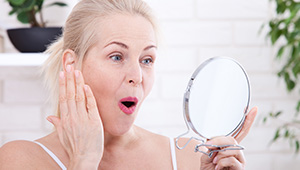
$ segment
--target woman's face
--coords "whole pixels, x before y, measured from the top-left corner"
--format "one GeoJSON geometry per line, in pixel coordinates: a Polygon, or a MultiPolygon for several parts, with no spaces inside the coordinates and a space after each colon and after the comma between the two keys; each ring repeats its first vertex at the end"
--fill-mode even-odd
{"type": "Polygon", "coordinates": [[[154,64],[156,56],[156,44],[155,33],[152,24],[142,16],[136,15],[127,15],[117,14],[101,19],[99,26],[96,28],[97,32],[97,38],[98,42],[90,48],[83,62],[82,71],[85,81],[91,88],[95,97],[100,115],[105,131],[113,135],[121,135],[127,132],[133,124],[134,121],[141,104],[152,88],[154,80],[154,64]]]}

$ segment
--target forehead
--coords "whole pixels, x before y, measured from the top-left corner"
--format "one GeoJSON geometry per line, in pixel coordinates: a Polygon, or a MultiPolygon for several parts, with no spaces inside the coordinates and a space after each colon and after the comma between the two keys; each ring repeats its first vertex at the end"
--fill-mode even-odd
{"type": "Polygon", "coordinates": [[[96,30],[97,34],[98,44],[104,45],[110,43],[110,42],[118,40],[128,44],[129,46],[131,43],[138,44],[136,43],[143,44],[156,44],[156,41],[155,32],[151,23],[145,18],[139,15],[121,14],[113,14],[115,15],[110,15],[103,18],[101,18],[101,20],[97,26],[96,30]]]}

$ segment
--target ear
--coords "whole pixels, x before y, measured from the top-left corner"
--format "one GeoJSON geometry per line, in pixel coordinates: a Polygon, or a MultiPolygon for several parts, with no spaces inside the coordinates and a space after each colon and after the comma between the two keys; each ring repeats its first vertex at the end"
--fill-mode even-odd
{"type": "Polygon", "coordinates": [[[66,66],[69,65],[73,65],[71,66],[75,67],[77,62],[77,58],[75,52],[73,50],[69,49],[68,49],[64,51],[62,59],[63,69],[65,72],[66,70],[66,66]]]}

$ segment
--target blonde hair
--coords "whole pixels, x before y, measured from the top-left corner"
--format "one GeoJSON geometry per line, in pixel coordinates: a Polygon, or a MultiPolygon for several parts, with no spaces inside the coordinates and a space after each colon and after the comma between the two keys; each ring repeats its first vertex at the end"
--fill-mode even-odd
{"type": "Polygon", "coordinates": [[[59,107],[59,89],[58,82],[59,72],[63,70],[62,63],[62,57],[63,53],[66,49],[70,49],[74,51],[77,57],[78,65],[77,65],[81,70],[81,65],[85,55],[91,46],[92,46],[97,42],[95,26],[99,23],[99,19],[114,14],[125,14],[138,15],[142,16],[146,19],[152,24],[153,28],[157,35],[157,28],[156,24],[155,19],[152,14],[150,7],[146,3],[141,0],[81,0],[73,9],[66,22],[63,31],[63,35],[47,49],[45,53],[50,55],[42,67],[42,73],[44,76],[44,82],[48,89],[50,94],[49,99],[51,102],[53,109],[57,116],[60,116],[59,107]]]}

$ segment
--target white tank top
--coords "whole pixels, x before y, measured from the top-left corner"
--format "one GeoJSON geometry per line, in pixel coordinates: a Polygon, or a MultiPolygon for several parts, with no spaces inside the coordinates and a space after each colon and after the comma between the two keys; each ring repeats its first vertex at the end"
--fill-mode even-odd
{"type": "Polygon", "coordinates": [[[173,168],[173,170],[177,170],[177,166],[176,153],[175,147],[174,140],[173,138],[170,138],[170,144],[171,152],[171,156],[173,168]]]}
{"type": "MultiPolygon", "coordinates": [[[[67,170],[67,168],[65,166],[59,159],[55,154],[42,144],[36,141],[33,142],[35,143],[42,147],[49,156],[52,157],[53,160],[59,165],[62,170],[67,170]]],[[[177,164],[176,157],[175,148],[174,139],[170,138],[170,142],[171,154],[173,169],[173,170],[177,170],[177,164]]]]}
{"type": "Polygon", "coordinates": [[[52,157],[53,160],[60,166],[62,170],[67,170],[67,169],[64,165],[54,153],[52,152],[46,147],[42,144],[36,141],[34,141],[35,143],[39,145],[48,153],[50,157],[52,157]]]}

